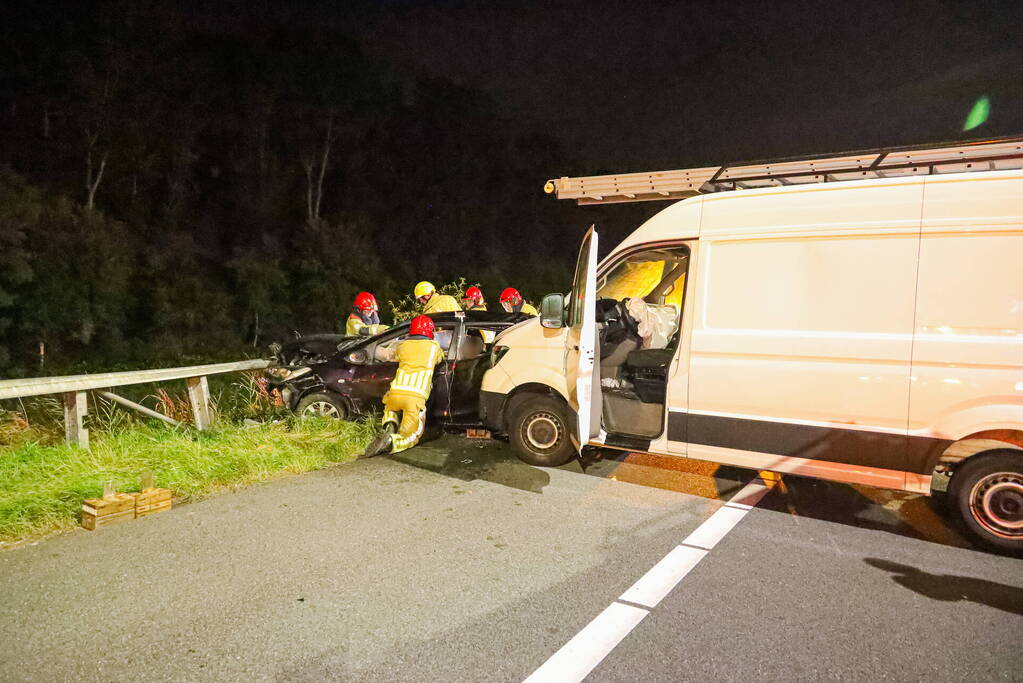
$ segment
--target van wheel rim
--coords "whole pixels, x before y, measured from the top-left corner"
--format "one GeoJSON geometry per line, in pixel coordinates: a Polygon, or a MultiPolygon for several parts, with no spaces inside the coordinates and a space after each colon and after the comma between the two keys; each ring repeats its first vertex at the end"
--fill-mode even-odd
{"type": "Polygon", "coordinates": [[[306,406],[302,413],[303,417],[330,417],[340,419],[340,413],[336,406],[327,401],[316,401],[306,406]]]}
{"type": "Polygon", "coordinates": [[[971,512],[976,520],[986,529],[996,535],[1006,538],[1023,538],[1023,474],[1008,472],[991,473],[978,481],[971,492],[970,501],[971,512]]]}
{"type": "Polygon", "coordinates": [[[555,415],[545,412],[540,412],[530,416],[523,428],[525,439],[532,449],[539,451],[547,451],[558,445],[563,437],[563,428],[559,419],[555,415]]]}

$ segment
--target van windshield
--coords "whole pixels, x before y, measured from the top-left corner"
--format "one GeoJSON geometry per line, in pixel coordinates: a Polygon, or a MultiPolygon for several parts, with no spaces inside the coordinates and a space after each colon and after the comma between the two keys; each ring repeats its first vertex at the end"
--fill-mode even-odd
{"type": "Polygon", "coordinates": [[[688,250],[675,248],[642,252],[629,257],[616,265],[598,284],[598,298],[621,300],[627,298],[641,298],[649,304],[666,304],[673,305],[680,311],[683,297],[688,255],[688,250]]]}

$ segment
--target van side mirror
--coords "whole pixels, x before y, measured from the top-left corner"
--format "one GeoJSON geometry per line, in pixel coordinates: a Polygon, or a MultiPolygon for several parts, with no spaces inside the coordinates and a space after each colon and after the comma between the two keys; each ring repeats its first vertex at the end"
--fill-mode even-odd
{"type": "Polygon", "coordinates": [[[550,329],[559,329],[564,327],[565,319],[565,298],[563,294],[557,293],[546,295],[543,299],[541,305],[540,315],[542,327],[550,329]]]}

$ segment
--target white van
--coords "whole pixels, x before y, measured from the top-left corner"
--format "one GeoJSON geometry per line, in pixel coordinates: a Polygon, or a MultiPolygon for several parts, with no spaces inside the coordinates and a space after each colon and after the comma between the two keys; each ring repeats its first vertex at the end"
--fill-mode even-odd
{"type": "MultiPolygon", "coordinates": [[[[914,168],[912,173],[878,172],[848,181],[823,173],[823,182],[768,182],[760,187],[720,191],[688,173],[696,189],[643,224],[597,264],[597,231],[591,228],[582,242],[571,295],[547,295],[539,317],[500,333],[492,353],[493,366],[483,378],[480,408],[485,425],[507,435],[524,461],[543,466],[562,465],[587,445],[702,459],[725,464],[928,494],[949,488],[969,529],[985,542],[1007,550],[1023,550],[1023,170],[1023,147],[1016,141],[1014,161],[963,164],[914,168]]],[[[619,176],[616,190],[588,195],[594,201],[638,194],[619,176]]]]}

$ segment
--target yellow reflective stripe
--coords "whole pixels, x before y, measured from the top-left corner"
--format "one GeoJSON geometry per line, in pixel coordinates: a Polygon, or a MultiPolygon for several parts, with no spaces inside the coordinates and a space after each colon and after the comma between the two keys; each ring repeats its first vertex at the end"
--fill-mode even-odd
{"type": "Polygon", "coordinates": [[[392,453],[409,448],[415,445],[421,437],[425,428],[425,410],[418,411],[418,421],[417,430],[412,434],[404,438],[399,434],[392,436],[392,453]]]}
{"type": "Polygon", "coordinates": [[[428,394],[412,388],[408,387],[391,387],[391,391],[394,391],[400,393],[405,393],[420,397],[426,399],[430,398],[428,394]]]}
{"type": "Polygon", "coordinates": [[[423,391],[427,388],[420,382],[392,382],[391,388],[402,389],[406,389],[418,391],[423,391]]]}
{"type": "Polygon", "coordinates": [[[422,371],[410,373],[399,371],[392,382],[392,387],[396,387],[400,386],[425,390],[430,386],[432,378],[432,372],[428,371],[422,371]]]}

